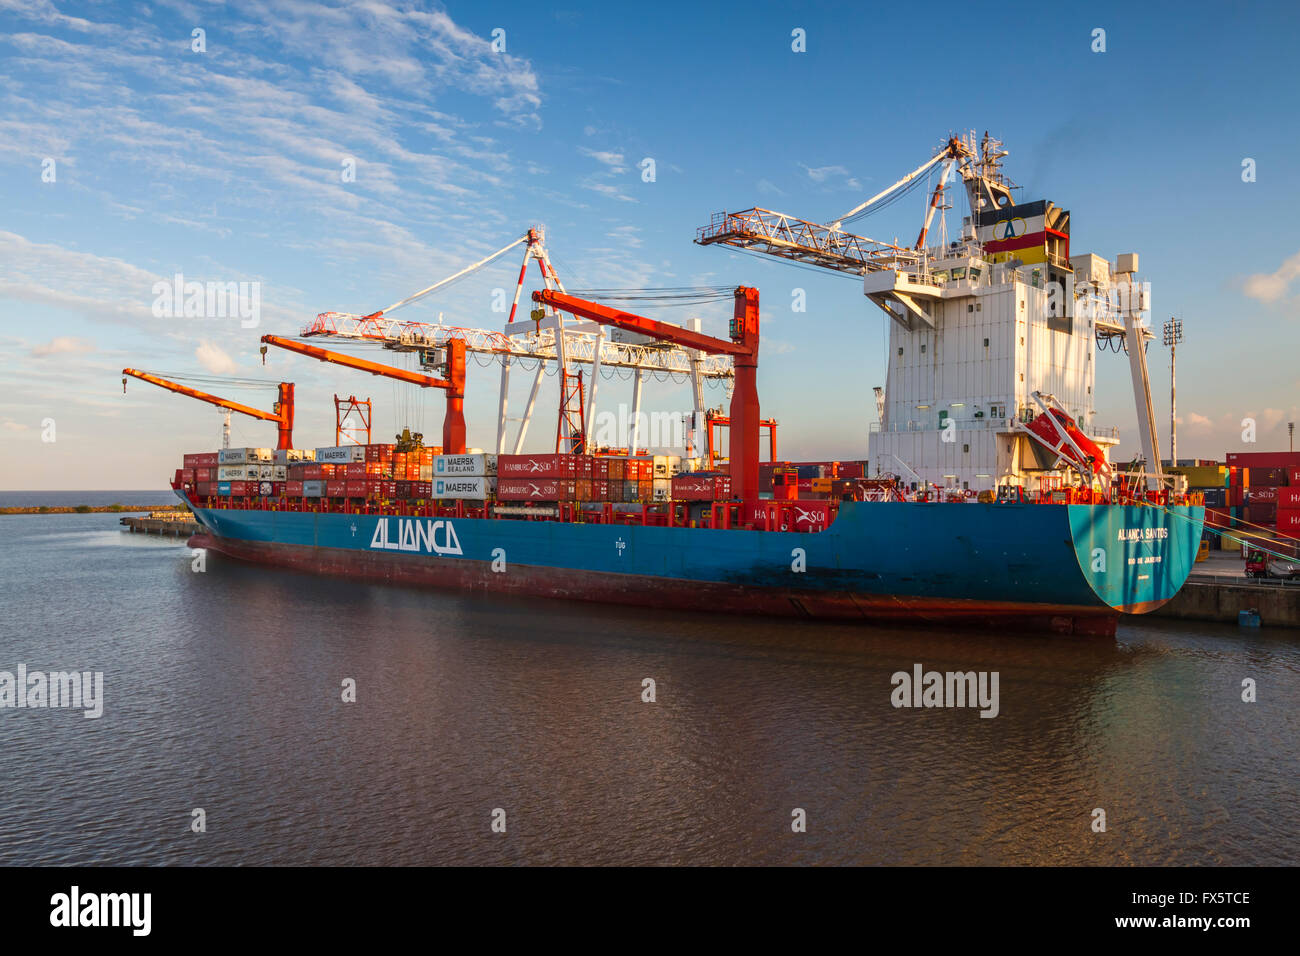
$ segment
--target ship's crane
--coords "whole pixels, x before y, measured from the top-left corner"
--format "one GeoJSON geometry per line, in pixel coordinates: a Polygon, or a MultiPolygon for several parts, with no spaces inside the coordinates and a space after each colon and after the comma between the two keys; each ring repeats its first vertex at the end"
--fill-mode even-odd
{"type": "Polygon", "coordinates": [[[695,387],[696,421],[703,421],[704,407],[699,385],[706,381],[720,381],[729,386],[734,377],[730,355],[710,355],[660,342],[613,341],[599,324],[566,324],[561,314],[550,309],[531,321],[515,321],[530,260],[537,262],[546,290],[566,292],[546,249],[541,228],[533,228],[500,250],[413,295],[371,314],[323,312],[302,333],[302,337],[328,336],[375,341],[392,350],[425,354],[428,350],[444,348],[450,340],[463,340],[466,350],[500,363],[501,374],[496,451],[505,452],[510,371],[518,360],[537,362],[531,390],[512,450],[521,452],[548,364],[555,363],[561,376],[561,397],[557,433],[557,450],[574,450],[586,445],[585,425],[594,420],[597,387],[602,367],[633,371],[632,423],[638,423],[644,374],[689,376],[695,387]],[[405,321],[390,317],[390,313],[488,264],[521,245],[526,246],[507,322],[501,331],[405,321]],[[589,385],[580,390],[573,365],[590,365],[589,385]]]}
{"type": "MultiPolygon", "coordinates": [[[[759,207],[713,215],[708,225],[698,228],[695,242],[701,245],[723,245],[863,277],[865,294],[892,318],[910,329],[912,318],[938,330],[931,304],[943,297],[937,287],[944,281],[931,273],[931,261],[954,253],[983,258],[986,254],[977,228],[982,214],[1017,206],[1011,191],[1017,187],[1002,174],[1001,162],[1008,152],[986,132],[978,145],[973,131],[962,137],[950,136],[940,150],[906,176],[826,225],[759,207]],[[942,164],[915,246],[907,247],[843,231],[844,225],[884,208],[920,184],[924,175],[942,164]],[[928,249],[925,244],[936,211],[944,207],[943,192],[954,170],[962,177],[971,210],[971,230],[964,230],[960,250],[928,249]]],[[[1140,439],[1152,480],[1161,480],[1158,446],[1144,351],[1151,334],[1137,318],[1146,306],[1132,279],[1137,256],[1120,256],[1134,266],[1115,270],[1118,279],[1127,282],[1130,304],[1113,314],[1100,314],[1094,323],[1098,342],[1112,347],[1119,341],[1129,353],[1140,439]]],[[[1050,444],[1064,438],[1061,422],[1047,410],[1040,425],[1050,444]]],[[[1089,457],[1065,443],[1071,453],[1060,458],[1077,469],[1089,457]]],[[[1081,467],[1086,478],[1105,477],[1098,468],[1081,467]]],[[[1068,262],[1052,260],[1062,275],[1072,271],[1068,262]]],[[[1069,227],[1058,222],[1057,237],[1069,227]]],[[[883,396],[877,395],[878,409],[883,412],[883,396]]]]}
{"type": "Polygon", "coordinates": [[[730,340],[719,339],[696,331],[661,322],[573,296],[548,290],[533,292],[534,301],[601,324],[708,354],[729,356],[733,359],[735,380],[730,406],[731,434],[731,457],[730,470],[734,494],[748,504],[758,499],[758,468],[760,437],[759,403],[757,389],[757,366],[760,337],[758,289],[738,286],[734,291],[734,308],[730,328],[730,340]]]}
{"type": "Polygon", "coordinates": [[[123,368],[123,389],[125,393],[127,380],[125,376],[130,376],[182,395],[212,404],[231,412],[236,412],[256,419],[273,422],[277,425],[277,449],[292,449],[292,433],[294,421],[294,383],[278,382],[278,399],[270,413],[204,392],[169,380],[160,376],[130,368],[123,368]]]}
{"type": "Polygon", "coordinates": [[[440,388],[446,392],[446,409],[443,426],[442,446],[446,454],[460,454],[465,452],[466,430],[463,409],[466,364],[464,343],[458,340],[448,341],[445,354],[445,379],[393,367],[273,335],[265,335],[260,339],[263,343],[325,362],[394,379],[424,388],[440,388]]]}

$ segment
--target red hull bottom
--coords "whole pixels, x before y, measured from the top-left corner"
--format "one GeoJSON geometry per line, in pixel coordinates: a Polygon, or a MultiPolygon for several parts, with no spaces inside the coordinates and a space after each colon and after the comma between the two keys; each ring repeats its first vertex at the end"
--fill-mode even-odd
{"type": "Polygon", "coordinates": [[[443,559],[249,541],[198,534],[189,539],[189,547],[209,549],[236,559],[312,573],[452,591],[494,593],[673,609],[897,624],[950,625],[1113,637],[1120,614],[1111,609],[878,595],[849,592],[818,592],[746,587],[742,585],[515,565],[504,573],[494,573],[489,562],[443,559]]]}

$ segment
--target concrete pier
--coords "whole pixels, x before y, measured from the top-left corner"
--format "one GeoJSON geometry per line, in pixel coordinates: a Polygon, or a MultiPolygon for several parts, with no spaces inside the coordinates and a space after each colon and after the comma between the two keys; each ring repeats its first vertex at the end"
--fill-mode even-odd
{"type": "Polygon", "coordinates": [[[1251,609],[1258,610],[1262,626],[1300,628],[1300,580],[1293,581],[1247,578],[1244,573],[1245,563],[1237,553],[1212,552],[1208,560],[1196,564],[1186,583],[1174,599],[1153,613],[1156,617],[1216,621],[1237,624],[1239,611],[1251,609]]]}
{"type": "Polygon", "coordinates": [[[171,516],[167,513],[155,513],[146,517],[128,516],[121,519],[119,524],[132,533],[143,533],[187,538],[203,529],[189,513],[178,512],[171,516]]]}

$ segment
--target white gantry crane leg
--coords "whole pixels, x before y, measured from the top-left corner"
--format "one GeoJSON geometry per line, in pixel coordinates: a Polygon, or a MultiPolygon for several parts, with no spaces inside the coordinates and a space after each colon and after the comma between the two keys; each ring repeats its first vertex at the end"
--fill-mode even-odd
{"type": "Polygon", "coordinates": [[[641,408],[641,403],[643,379],[643,370],[639,368],[635,370],[633,381],[633,396],[631,426],[629,441],[629,454],[633,455],[637,454],[640,436],[641,408]]]}
{"type": "Polygon", "coordinates": [[[539,361],[527,404],[521,422],[514,449],[514,454],[522,454],[523,446],[530,421],[538,396],[544,375],[544,364],[539,361]]]}
{"type": "MultiPolygon", "coordinates": [[[[707,429],[711,427],[707,422],[704,405],[702,365],[704,357],[704,353],[694,349],[691,354],[691,381],[694,413],[693,417],[694,431],[691,457],[699,458],[704,456],[707,438],[707,429]]],[[[696,332],[701,332],[702,320],[698,317],[691,320],[691,327],[696,332]]]]}
{"type": "Polygon", "coordinates": [[[507,422],[509,375],[512,362],[512,358],[509,354],[501,356],[500,388],[496,450],[497,455],[503,454],[505,446],[507,422]]]}
{"type": "Polygon", "coordinates": [[[584,425],[588,436],[594,435],[595,398],[600,375],[602,349],[605,336],[605,325],[600,325],[596,334],[590,377],[590,385],[587,396],[587,404],[584,414],[584,425]]]}
{"type": "Polygon", "coordinates": [[[1153,490],[1160,482],[1162,472],[1145,350],[1145,344],[1139,319],[1142,304],[1135,300],[1134,283],[1130,272],[1129,277],[1129,300],[1124,311],[1125,338],[1128,349],[1140,440],[1146,463],[1144,467],[1146,475],[1141,484],[1148,490],[1153,490]]]}

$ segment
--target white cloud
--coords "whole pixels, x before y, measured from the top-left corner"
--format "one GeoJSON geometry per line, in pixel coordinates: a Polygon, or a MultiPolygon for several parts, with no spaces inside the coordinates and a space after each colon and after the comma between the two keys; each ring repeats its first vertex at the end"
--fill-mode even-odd
{"type": "Polygon", "coordinates": [[[857,179],[851,176],[846,168],[840,165],[833,165],[818,167],[810,167],[801,163],[800,165],[814,183],[828,185],[835,185],[841,188],[856,190],[861,189],[861,185],[857,179]]]}
{"type": "Polygon", "coordinates": [[[199,363],[208,371],[217,375],[229,375],[239,370],[238,366],[226,352],[216,345],[207,340],[202,340],[194,354],[199,363]]]}
{"type": "Polygon", "coordinates": [[[69,336],[59,336],[46,343],[33,347],[30,354],[34,357],[41,357],[64,354],[89,352],[95,349],[94,343],[87,340],[69,336]]]}
{"type": "Polygon", "coordinates": [[[580,153],[595,159],[609,168],[610,172],[620,174],[626,172],[625,159],[624,154],[620,152],[591,150],[584,147],[579,147],[580,153]]]}
{"type": "Polygon", "coordinates": [[[1274,273],[1261,273],[1250,275],[1244,280],[1242,288],[1245,295],[1256,300],[1267,304],[1276,302],[1286,294],[1290,285],[1300,274],[1300,252],[1297,252],[1284,261],[1274,273]]]}

